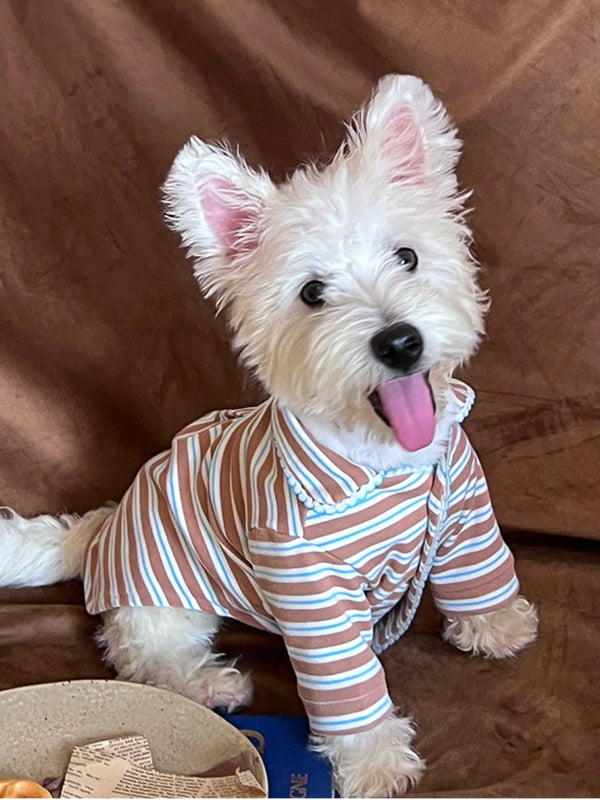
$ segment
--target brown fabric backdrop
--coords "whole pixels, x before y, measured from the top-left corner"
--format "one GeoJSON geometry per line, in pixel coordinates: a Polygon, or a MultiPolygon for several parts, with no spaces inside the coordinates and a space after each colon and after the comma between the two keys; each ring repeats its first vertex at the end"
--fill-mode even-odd
{"type": "Polygon", "coordinates": [[[62,0],[4,0],[0,5],[3,68],[0,161],[2,260],[1,312],[2,378],[0,385],[3,429],[0,492],[3,501],[25,511],[83,509],[121,495],[142,460],[168,444],[175,430],[207,409],[255,399],[229,354],[224,326],[200,298],[175,236],[162,226],[158,189],[176,151],[191,133],[238,142],[249,159],[282,175],[304,157],[329,155],[342,136],[341,121],[365,98],[376,79],[388,71],[418,73],[433,85],[460,126],[466,149],[460,172],[463,185],[474,188],[472,224],[493,302],[487,343],[467,373],[480,395],[470,430],[486,467],[501,524],[515,528],[598,538],[598,502],[592,481],[600,470],[600,378],[598,368],[600,324],[596,268],[600,249],[598,155],[600,112],[597,3],[548,0],[476,3],[285,0],[129,0],[125,2],[62,0]]]}
{"type": "MultiPolygon", "coordinates": [[[[488,339],[465,375],[479,394],[468,428],[486,469],[500,523],[507,529],[574,537],[570,548],[546,536],[546,543],[518,548],[524,587],[546,612],[540,645],[509,666],[465,660],[439,643],[434,612],[423,611],[419,628],[386,658],[396,699],[419,713],[423,751],[433,764],[423,791],[590,795],[600,791],[595,761],[600,723],[590,676],[598,661],[598,620],[591,601],[597,583],[598,555],[574,539],[599,539],[600,414],[598,260],[600,241],[599,137],[600,113],[599,4],[594,0],[404,0],[0,0],[0,419],[0,501],[24,513],[85,510],[122,493],[143,461],[167,445],[177,429],[209,409],[253,402],[261,392],[236,366],[225,325],[200,296],[176,238],[162,225],[159,186],[178,149],[191,133],[238,142],[251,163],[261,163],[280,178],[302,159],[331,155],[343,135],[340,122],[362,102],[378,77],[390,71],[419,74],[433,86],[459,125],[465,145],[460,181],[474,190],[471,221],[492,300],[488,339]],[[449,734],[456,736],[456,751],[446,752],[449,734]]],[[[78,586],[0,593],[0,686],[105,673],[89,639],[94,623],[82,611],[78,586]]],[[[234,628],[226,639],[233,652],[242,643],[259,674],[258,710],[299,710],[289,695],[290,671],[275,640],[234,628]],[[261,663],[260,652],[273,652],[269,674],[261,663]]]]}

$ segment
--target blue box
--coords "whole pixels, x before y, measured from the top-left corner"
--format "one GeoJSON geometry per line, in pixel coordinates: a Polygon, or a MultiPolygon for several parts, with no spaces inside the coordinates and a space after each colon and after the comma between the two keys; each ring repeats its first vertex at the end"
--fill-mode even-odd
{"type": "Polygon", "coordinates": [[[308,721],[305,717],[287,716],[243,715],[226,715],[227,721],[246,735],[259,751],[265,765],[269,783],[269,798],[330,798],[334,797],[332,768],[328,760],[309,750],[307,746],[309,733],[308,721]]]}

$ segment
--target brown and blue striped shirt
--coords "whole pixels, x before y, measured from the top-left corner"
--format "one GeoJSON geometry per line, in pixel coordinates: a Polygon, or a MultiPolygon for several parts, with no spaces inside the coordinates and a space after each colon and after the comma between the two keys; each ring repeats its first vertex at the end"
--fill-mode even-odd
{"type": "Polygon", "coordinates": [[[206,611],[278,633],[284,638],[313,734],[339,734],[363,731],[376,725],[392,709],[377,653],[399,638],[411,622],[428,579],[438,606],[446,616],[489,612],[507,603],[519,591],[512,557],[499,532],[481,465],[460,425],[473,403],[473,392],[458,380],[452,383],[455,422],[451,428],[445,457],[437,464],[378,472],[350,461],[315,441],[294,415],[270,400],[255,408],[215,412],[191,424],[175,437],[171,449],[150,460],[141,470],[121,502],[90,543],[85,568],[86,605],[91,614],[122,606],[164,606],[206,611]]]}

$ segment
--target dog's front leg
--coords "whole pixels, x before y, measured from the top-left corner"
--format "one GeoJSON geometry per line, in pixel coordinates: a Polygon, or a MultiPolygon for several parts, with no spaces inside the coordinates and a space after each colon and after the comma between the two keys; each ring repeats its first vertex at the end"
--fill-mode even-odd
{"type": "Polygon", "coordinates": [[[248,539],[256,577],[264,598],[280,629],[296,674],[298,691],[310,722],[312,748],[328,757],[333,766],[338,790],[344,797],[381,797],[404,791],[419,778],[424,765],[411,747],[414,731],[411,720],[394,715],[382,665],[371,646],[373,639],[373,610],[364,590],[365,578],[325,548],[307,538],[290,536],[266,529],[253,529],[248,539]]]}
{"type": "Polygon", "coordinates": [[[410,746],[415,733],[412,721],[408,718],[391,715],[374,728],[360,733],[336,736],[312,736],[311,748],[328,757],[333,766],[337,789],[342,797],[386,797],[404,793],[419,780],[426,764],[410,746]]]}
{"type": "Polygon", "coordinates": [[[537,635],[538,617],[535,606],[524,597],[520,596],[512,600],[510,604],[503,608],[483,614],[446,618],[443,635],[444,639],[461,650],[488,657],[503,658],[515,655],[521,649],[535,641],[537,635]]]}

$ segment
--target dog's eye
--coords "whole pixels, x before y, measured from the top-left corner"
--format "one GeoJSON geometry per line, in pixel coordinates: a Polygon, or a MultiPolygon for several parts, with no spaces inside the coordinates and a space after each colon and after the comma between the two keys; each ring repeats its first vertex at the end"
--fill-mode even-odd
{"type": "Polygon", "coordinates": [[[305,284],[302,288],[300,295],[301,300],[307,305],[312,307],[323,305],[324,303],[323,293],[326,285],[320,280],[311,280],[305,284]]]}
{"type": "Polygon", "coordinates": [[[404,267],[406,271],[410,272],[415,270],[418,264],[418,258],[416,252],[410,248],[403,247],[395,251],[395,256],[400,266],[404,267]]]}

